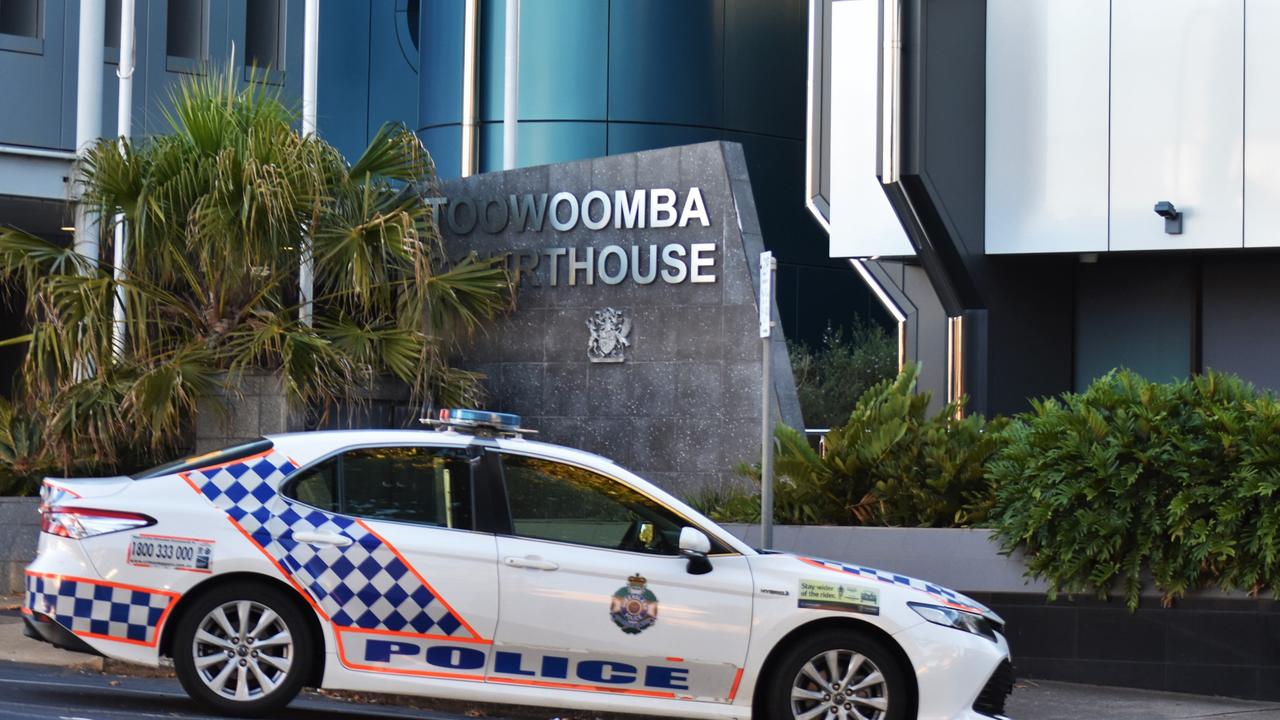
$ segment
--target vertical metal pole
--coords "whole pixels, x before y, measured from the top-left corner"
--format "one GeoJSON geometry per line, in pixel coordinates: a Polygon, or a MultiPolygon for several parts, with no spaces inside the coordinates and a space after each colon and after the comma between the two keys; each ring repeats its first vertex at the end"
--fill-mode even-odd
{"type": "MultiPolygon", "coordinates": [[[[121,154],[125,152],[127,139],[131,134],[132,79],[135,68],[135,0],[122,0],[118,68],[117,66],[118,92],[117,134],[119,138],[121,154]]],[[[124,353],[126,310],[126,296],[122,284],[127,253],[127,237],[124,214],[120,213],[115,218],[115,236],[113,260],[113,278],[115,282],[115,301],[113,309],[113,324],[112,343],[115,356],[120,359],[124,353]]]]}
{"type": "MultiPolygon", "coordinates": [[[[319,0],[306,0],[305,9],[304,33],[303,100],[302,133],[304,137],[316,134],[317,121],[318,32],[319,14],[319,0]]],[[[302,323],[307,326],[313,325],[314,269],[314,260],[309,232],[304,231],[301,244],[299,275],[300,317],[302,323]]]]}
{"type": "Polygon", "coordinates": [[[464,15],[463,80],[462,92],[461,165],[461,177],[469,177],[477,172],[477,110],[478,48],[479,0],[466,0],[464,15]]]}
{"type": "Polygon", "coordinates": [[[317,116],[318,33],[319,13],[319,0],[306,0],[305,7],[304,32],[303,100],[302,115],[302,135],[311,135],[316,132],[317,116]]]}
{"type": "Polygon", "coordinates": [[[760,255],[760,293],[759,300],[760,336],[762,340],[762,405],[761,428],[762,452],[761,475],[761,547],[772,548],[773,540],[774,485],[773,454],[773,417],[772,404],[773,394],[772,371],[772,309],[774,302],[774,277],[776,262],[771,252],[766,251],[760,255]]]}
{"type": "MultiPolygon", "coordinates": [[[[79,18],[76,121],[76,150],[81,156],[90,145],[102,136],[102,80],[104,53],[105,0],[81,0],[79,18]]],[[[92,267],[97,268],[99,255],[98,226],[91,219],[83,204],[77,201],[75,247],[76,251],[87,259],[92,267]]],[[[80,197],[82,189],[78,185],[73,189],[76,200],[80,197]]]]}
{"type": "Polygon", "coordinates": [[[516,168],[518,109],[519,63],[520,0],[506,0],[505,51],[504,104],[503,143],[503,169],[508,170],[516,168]]]}

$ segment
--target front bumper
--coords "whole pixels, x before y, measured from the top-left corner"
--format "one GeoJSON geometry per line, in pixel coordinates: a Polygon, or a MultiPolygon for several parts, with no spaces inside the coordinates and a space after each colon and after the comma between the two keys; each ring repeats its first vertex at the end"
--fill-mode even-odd
{"type": "Polygon", "coordinates": [[[1003,710],[1003,702],[995,703],[995,696],[1005,685],[1012,686],[1011,661],[1007,641],[999,634],[995,642],[982,637],[951,628],[925,622],[906,629],[894,636],[908,656],[917,677],[919,703],[918,720],[990,720],[1003,710]],[[1009,668],[1007,676],[1003,670],[1004,666],[1009,668]]]}

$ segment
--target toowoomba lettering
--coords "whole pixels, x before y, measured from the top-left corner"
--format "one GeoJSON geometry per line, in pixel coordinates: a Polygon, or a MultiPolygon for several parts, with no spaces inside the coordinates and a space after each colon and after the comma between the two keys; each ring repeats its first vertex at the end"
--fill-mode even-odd
{"type": "MultiPolygon", "coordinates": [[[[555,233],[569,233],[580,227],[593,232],[607,228],[652,231],[685,228],[694,223],[706,228],[711,225],[701,188],[693,187],[683,194],[669,188],[606,191],[594,190],[580,196],[570,192],[513,194],[484,200],[437,198],[427,199],[450,236],[463,237],[478,231],[491,235],[519,233],[541,233],[549,226],[555,233]]],[[[539,247],[480,253],[484,257],[505,256],[509,271],[535,286],[567,286],[618,285],[628,281],[638,284],[716,283],[717,243],[643,242],[631,245],[539,247]]],[[[456,262],[471,254],[470,250],[452,258],[456,262]]]]}

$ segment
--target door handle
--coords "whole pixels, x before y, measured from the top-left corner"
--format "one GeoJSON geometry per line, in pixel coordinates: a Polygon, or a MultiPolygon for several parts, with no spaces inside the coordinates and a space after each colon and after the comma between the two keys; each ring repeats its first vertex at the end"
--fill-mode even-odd
{"type": "Polygon", "coordinates": [[[293,539],[298,542],[316,545],[329,545],[339,547],[344,547],[350,545],[354,542],[352,538],[330,533],[304,532],[293,532],[293,539]]]}
{"type": "Polygon", "coordinates": [[[504,563],[509,566],[523,568],[536,569],[546,571],[553,571],[558,569],[558,564],[554,562],[534,557],[513,557],[504,557],[504,563]]]}

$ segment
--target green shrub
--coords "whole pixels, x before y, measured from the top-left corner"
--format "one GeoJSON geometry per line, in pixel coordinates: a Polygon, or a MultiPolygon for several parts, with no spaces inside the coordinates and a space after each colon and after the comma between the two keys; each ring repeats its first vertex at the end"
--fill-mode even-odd
{"type": "Polygon", "coordinates": [[[51,465],[43,449],[39,424],[19,413],[9,401],[0,397],[0,496],[23,496],[35,493],[43,476],[48,475],[51,465]]]}
{"type": "MultiPolygon", "coordinates": [[[[804,435],[786,426],[777,427],[775,518],[778,523],[796,524],[869,525],[944,527],[973,524],[985,520],[990,494],[983,473],[985,463],[997,449],[1002,419],[988,423],[979,415],[958,418],[958,404],[949,404],[930,417],[927,412],[931,394],[915,392],[918,367],[910,367],[893,379],[875,384],[860,397],[846,423],[832,428],[825,438],[825,452],[815,451],[804,435]]],[[[752,507],[744,498],[729,497],[711,512],[741,520],[753,508],[759,517],[758,498],[752,507]]],[[[759,468],[741,469],[759,481],[759,468]]]]}
{"type": "Polygon", "coordinates": [[[1150,383],[1130,371],[1115,371],[1093,383],[1085,392],[1038,402],[1004,431],[1005,445],[987,468],[995,493],[993,517],[1004,550],[1025,549],[1030,574],[1047,579],[1054,593],[1092,591],[1103,597],[1118,587],[1130,607],[1136,609],[1146,572],[1168,601],[1188,591],[1211,585],[1254,592],[1280,584],[1280,408],[1273,395],[1260,393],[1236,377],[1212,372],[1191,380],[1166,384],[1150,383]]]}
{"type": "Polygon", "coordinates": [[[828,328],[819,347],[813,350],[801,343],[790,344],[790,358],[802,412],[807,426],[828,428],[843,424],[864,392],[877,383],[894,377],[898,369],[897,343],[894,337],[882,327],[868,322],[858,322],[849,335],[839,328],[828,328]]]}

